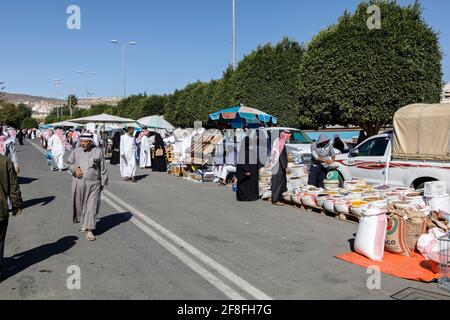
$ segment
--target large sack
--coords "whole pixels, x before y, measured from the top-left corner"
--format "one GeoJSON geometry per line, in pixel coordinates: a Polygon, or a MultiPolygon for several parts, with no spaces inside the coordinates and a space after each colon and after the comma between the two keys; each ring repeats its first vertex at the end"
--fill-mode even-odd
{"type": "Polygon", "coordinates": [[[382,261],[384,254],[384,246],[386,234],[387,219],[386,218],[386,212],[379,209],[368,209],[363,212],[359,224],[355,241],[355,251],[375,261],[382,261]]]}
{"type": "Polygon", "coordinates": [[[417,211],[413,211],[409,209],[408,212],[408,218],[406,221],[406,241],[409,248],[413,253],[416,248],[417,242],[420,236],[427,233],[427,227],[428,219],[426,215],[421,212],[417,211]]]}
{"type": "Polygon", "coordinates": [[[390,253],[397,254],[403,256],[411,256],[411,251],[408,246],[406,234],[406,223],[403,216],[397,212],[390,212],[387,216],[387,230],[385,244],[385,250],[390,253]]]}

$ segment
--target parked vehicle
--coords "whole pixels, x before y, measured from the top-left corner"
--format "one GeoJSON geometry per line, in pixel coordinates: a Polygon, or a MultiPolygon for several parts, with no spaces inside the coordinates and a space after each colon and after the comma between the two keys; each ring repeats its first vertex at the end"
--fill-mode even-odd
{"type": "Polygon", "coordinates": [[[290,142],[286,144],[287,152],[293,155],[293,154],[298,153],[304,163],[309,164],[311,160],[311,145],[313,142],[310,138],[306,133],[299,129],[290,128],[282,127],[272,127],[268,128],[262,128],[258,130],[264,133],[267,139],[268,143],[268,154],[270,154],[273,140],[277,137],[282,130],[287,131],[291,133],[291,138],[290,142]]]}
{"type": "Polygon", "coordinates": [[[450,104],[436,104],[430,105],[416,104],[399,109],[394,118],[394,131],[373,136],[354,148],[347,154],[337,156],[336,161],[341,180],[350,180],[354,178],[362,178],[371,183],[381,184],[386,183],[395,186],[413,187],[417,189],[423,188],[425,182],[441,180],[447,182],[447,186],[450,187],[450,104]]]}

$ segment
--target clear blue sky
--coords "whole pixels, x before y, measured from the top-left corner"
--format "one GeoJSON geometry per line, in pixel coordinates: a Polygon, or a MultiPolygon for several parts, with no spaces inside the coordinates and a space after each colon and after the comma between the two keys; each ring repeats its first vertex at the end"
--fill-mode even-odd
{"type": "MultiPolygon", "coordinates": [[[[120,47],[109,43],[110,39],[136,41],[139,45],[127,49],[128,94],[145,92],[149,93],[168,93],[189,83],[199,80],[207,81],[213,78],[220,78],[224,69],[231,63],[231,0],[30,0],[0,0],[0,80],[5,82],[7,92],[49,96],[56,96],[56,90],[52,83],[55,78],[63,79],[64,84],[81,86],[73,92],[81,97],[85,97],[85,81],[76,71],[81,70],[93,71],[97,73],[89,83],[96,96],[120,96],[122,92],[122,64],[120,47]],[[66,25],[66,9],[71,3],[81,7],[81,30],[67,30],[66,25]]],[[[360,0],[237,0],[237,52],[239,60],[260,44],[277,42],[285,35],[301,42],[307,42],[320,30],[335,22],[345,9],[353,11],[360,0]]],[[[450,0],[422,0],[425,20],[440,34],[441,45],[444,52],[444,81],[450,81],[450,0]]],[[[411,4],[415,0],[399,0],[400,4],[411,4]]]]}

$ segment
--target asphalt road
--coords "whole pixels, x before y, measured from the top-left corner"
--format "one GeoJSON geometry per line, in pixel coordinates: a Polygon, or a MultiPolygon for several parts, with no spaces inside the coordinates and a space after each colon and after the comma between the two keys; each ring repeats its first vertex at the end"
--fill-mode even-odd
{"type": "Polygon", "coordinates": [[[25,208],[22,216],[10,218],[5,254],[8,278],[0,285],[0,299],[222,299],[391,299],[392,295],[409,287],[445,294],[435,283],[425,284],[381,275],[381,289],[371,290],[367,288],[368,275],[366,269],[338,260],[335,256],[349,251],[357,226],[314,213],[306,212],[290,206],[275,207],[266,202],[238,203],[231,189],[211,183],[199,184],[165,174],[138,170],[139,182],[134,184],[121,181],[118,166],[108,166],[110,182],[103,196],[95,242],[88,242],[72,222],[71,193],[71,176],[66,172],[50,172],[42,153],[27,141],[25,145],[17,147],[22,170],[20,179],[25,208]],[[80,284],[80,288],[72,288],[71,283],[80,284]]]}

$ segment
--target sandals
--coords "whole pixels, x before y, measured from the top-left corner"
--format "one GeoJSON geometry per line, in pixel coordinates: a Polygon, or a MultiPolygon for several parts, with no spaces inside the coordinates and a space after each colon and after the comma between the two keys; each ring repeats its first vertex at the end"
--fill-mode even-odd
{"type": "Polygon", "coordinates": [[[88,231],[86,229],[82,228],[78,230],[80,233],[85,233],[88,231]]]}
{"type": "Polygon", "coordinates": [[[273,205],[282,206],[284,206],[286,204],[280,201],[277,202],[272,202],[273,205]]]}
{"type": "Polygon", "coordinates": [[[96,239],[96,238],[90,230],[88,233],[87,231],[86,238],[88,241],[95,241],[96,239]]]}

